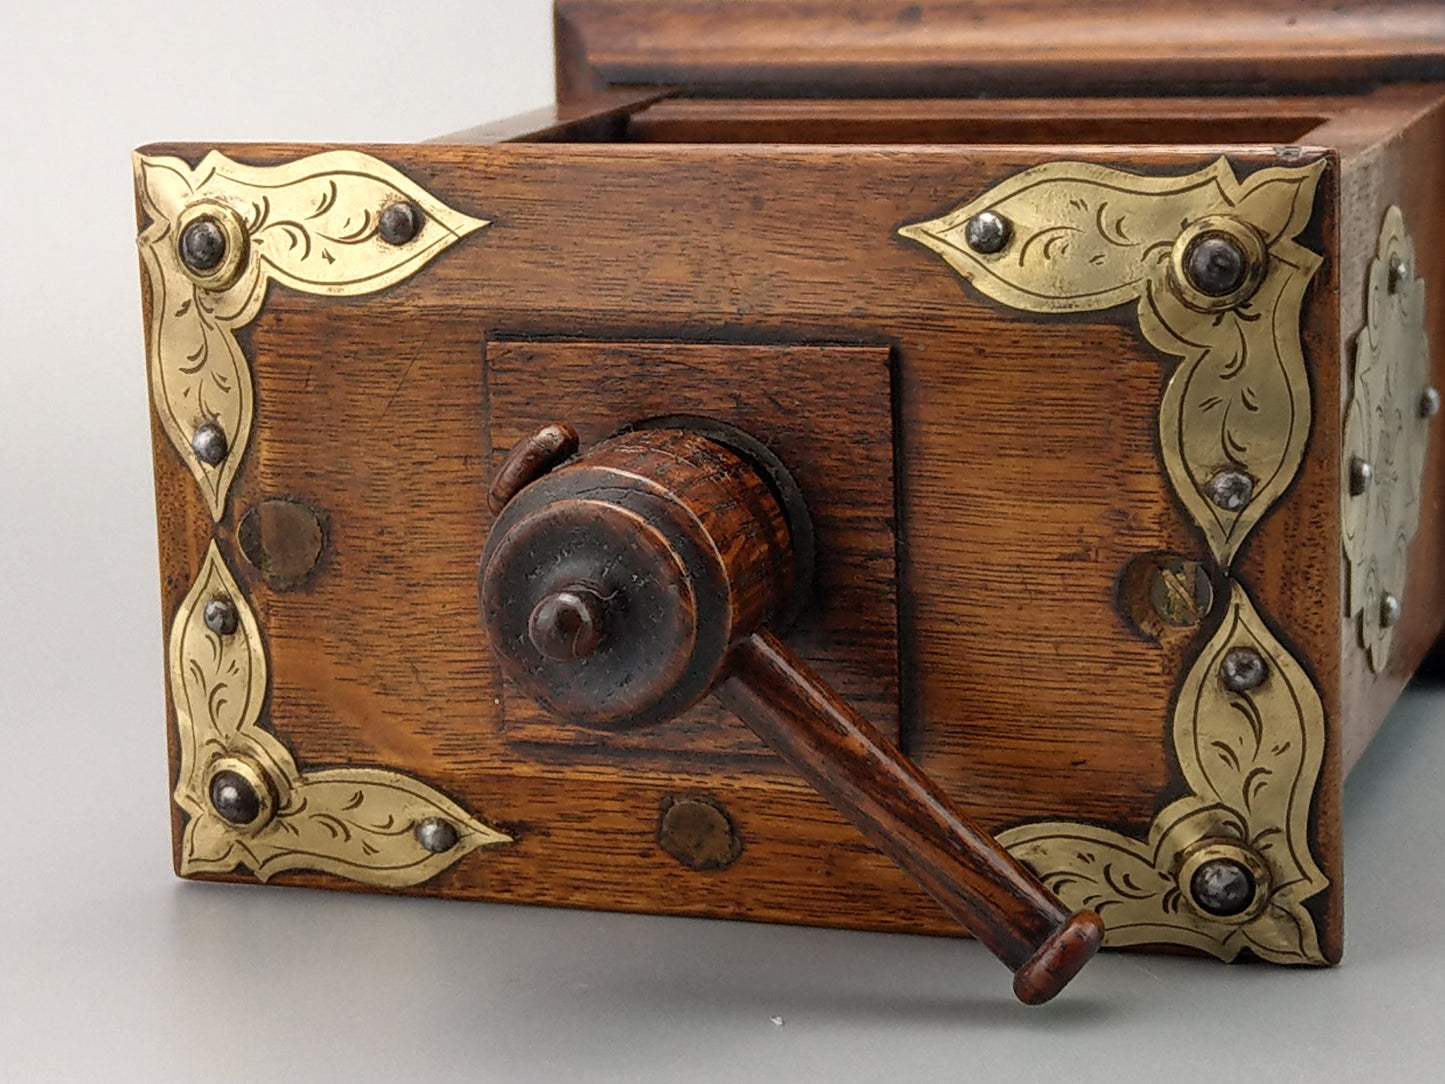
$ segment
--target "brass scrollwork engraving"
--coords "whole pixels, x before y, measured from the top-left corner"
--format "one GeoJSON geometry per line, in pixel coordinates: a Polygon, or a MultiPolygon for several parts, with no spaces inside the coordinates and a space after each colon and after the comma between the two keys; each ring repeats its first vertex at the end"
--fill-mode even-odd
{"type": "MultiPolygon", "coordinates": [[[[1294,240],[1309,222],[1323,163],[1258,170],[1240,183],[1226,159],[1212,165],[1186,177],[1144,177],[1090,163],[1050,163],[1027,170],[938,219],[905,226],[899,233],[934,250],[987,297],[1021,310],[1040,313],[1090,312],[1137,302],[1140,331],[1155,348],[1180,359],[1166,385],[1158,415],[1164,471],[1221,567],[1229,571],[1241,544],[1299,471],[1311,419],[1310,393],[1300,337],[1301,300],[1322,259],[1294,240]],[[1006,243],[979,248],[969,244],[970,225],[982,217],[1006,223],[1006,243]]],[[[1305,671],[1271,633],[1241,584],[1231,578],[1225,619],[1183,678],[1171,736],[1188,794],[1160,811],[1144,841],[1086,823],[1052,822],[1016,826],[998,837],[1070,906],[1095,908],[1106,922],[1108,945],[1176,942],[1231,960],[1243,948],[1279,963],[1323,963],[1315,923],[1303,903],[1330,884],[1308,850],[1309,806],[1321,769],[1325,732],[1323,703],[1305,671]],[[1207,859],[1231,862],[1256,885],[1235,915],[1215,914],[1193,897],[1187,875],[1207,859]],[[1224,662],[1241,652],[1252,667],[1224,662]]]]}
{"type": "Polygon", "coordinates": [[[1354,359],[1353,390],[1345,425],[1342,501],[1343,545],[1349,563],[1348,610],[1355,618],[1358,638],[1373,670],[1382,670],[1389,657],[1393,631],[1403,601],[1410,543],[1419,521],[1422,483],[1431,419],[1440,402],[1430,383],[1430,354],[1425,328],[1426,284],[1414,276],[1414,249],[1398,206],[1387,211],[1368,276],[1367,325],[1357,337],[1354,359]]]}
{"type": "Polygon", "coordinates": [[[1029,824],[1001,833],[1000,842],[1032,868],[1069,907],[1093,907],[1105,921],[1109,945],[1169,942],[1187,944],[1229,961],[1246,946],[1265,959],[1283,963],[1321,962],[1314,922],[1301,903],[1328,885],[1307,846],[1309,806],[1324,744],[1324,706],[1307,676],[1266,628],[1243,588],[1235,583],[1226,620],[1191,667],[1177,702],[1173,727],[1174,747],[1190,793],[1158,813],[1146,842],[1090,825],[1055,822],[1029,824]],[[1205,839],[1235,840],[1261,859],[1269,871],[1270,891],[1261,909],[1242,923],[1209,915],[1191,906],[1180,873],[1187,848],[1205,839]],[[1270,662],[1270,674],[1259,687],[1243,692],[1232,692],[1218,676],[1223,655],[1239,646],[1255,650],[1270,662]]]}
{"type": "MultiPolygon", "coordinates": [[[[148,360],[154,402],[164,430],[198,482],[216,523],[224,516],[229,488],[251,434],[253,398],[249,364],[233,332],[256,318],[272,281],[311,294],[347,296],[371,293],[403,280],[463,236],[488,224],[450,209],[388,165],[357,151],[332,151],[271,167],[246,167],[212,151],[193,169],[179,158],[135,156],[140,201],[150,223],[138,238],[150,300],[148,360]],[[384,229],[385,214],[401,202],[406,230],[384,229]]],[[[377,886],[398,887],[423,883],[477,848],[511,841],[429,786],[397,772],[360,766],[302,772],[287,748],[259,723],[268,689],[262,631],[213,541],[198,577],[176,613],[168,641],[169,673],[181,758],[173,800],[189,815],[181,845],[181,874],[229,872],[243,865],[263,881],[288,869],[318,870],[377,886]]]]}
{"type": "Polygon", "coordinates": [[[344,768],[301,772],[285,746],[259,723],[266,694],[266,663],[259,626],[213,542],[197,579],[176,613],[169,640],[169,670],[180,744],[180,771],[173,799],[189,816],[181,846],[181,874],[228,872],[243,864],[263,881],[280,872],[297,869],[319,870],[370,884],[399,888],[424,882],[478,847],[510,842],[510,837],[482,823],[432,787],[395,772],[369,768],[344,768]],[[240,770],[261,792],[254,817],[239,826],[216,809],[211,787],[218,770],[240,770]],[[239,615],[233,632],[216,632],[205,623],[206,603],[219,598],[231,601],[239,615]],[[421,825],[438,818],[454,828],[454,843],[438,853],[428,848],[421,825]]]}
{"type": "Polygon", "coordinates": [[[269,168],[246,166],[212,151],[194,169],[179,158],[136,155],[134,164],[140,202],[150,222],[138,241],[151,295],[148,358],[155,404],[162,426],[195,477],[217,522],[221,518],[227,493],[251,434],[253,395],[249,366],[233,332],[256,317],[272,280],[305,293],[347,297],[378,291],[411,275],[460,238],[489,224],[448,208],[392,167],[361,152],[337,149],[269,168]],[[199,271],[181,257],[183,228],[203,218],[214,228],[218,263],[199,271]],[[403,243],[391,244],[379,232],[382,211],[395,202],[407,202],[420,211],[420,228],[403,243]],[[192,437],[201,425],[214,425],[224,434],[225,452],[215,463],[196,453],[192,437]]]}
{"type": "Polygon", "coordinates": [[[1167,473],[1220,563],[1227,566],[1250,530],[1298,470],[1310,422],[1309,390],[1299,337],[1300,299],[1322,259],[1293,240],[1309,219],[1323,162],[1300,168],[1268,168],[1238,182],[1223,158],[1208,168],[1184,177],[1144,177],[1089,163],[1052,163],[1029,169],[940,218],[903,227],[899,233],[934,250],[985,295],[1011,307],[1038,313],[1093,312],[1137,301],[1141,331],[1154,347],[1183,359],[1168,383],[1160,409],[1160,430],[1167,473]],[[1220,215],[1246,224],[1262,241],[1268,260],[1251,295],[1234,307],[1216,313],[1171,270],[1176,241],[1189,223],[1220,215]],[[965,240],[968,221],[991,211],[1011,224],[1010,242],[997,253],[976,252],[965,240]],[[1238,471],[1250,480],[1244,500],[1222,502],[1209,496],[1209,483],[1223,471],[1238,471]]]}

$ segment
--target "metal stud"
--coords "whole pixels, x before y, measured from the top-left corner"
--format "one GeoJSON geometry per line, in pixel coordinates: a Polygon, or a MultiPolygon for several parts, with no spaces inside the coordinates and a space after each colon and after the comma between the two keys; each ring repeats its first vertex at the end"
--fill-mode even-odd
{"type": "Polygon", "coordinates": [[[1253,493],[1254,480],[1246,473],[1233,469],[1226,469],[1218,472],[1205,483],[1203,490],[1206,497],[1219,508],[1229,512],[1238,512],[1249,503],[1253,493]]]}
{"type": "Polygon", "coordinates": [[[983,211],[969,219],[965,224],[964,233],[966,243],[975,251],[982,254],[996,254],[1005,248],[1011,236],[1012,228],[1008,220],[992,211],[983,211]]]}
{"type": "Polygon", "coordinates": [[[214,422],[207,422],[196,428],[191,440],[191,446],[194,453],[201,462],[210,466],[219,465],[225,458],[229,450],[228,442],[224,431],[214,422]]]}
{"type": "Polygon", "coordinates": [[[231,635],[237,630],[239,623],[239,612],[233,601],[226,597],[217,597],[208,601],[203,610],[203,622],[210,631],[219,635],[231,635]]]}
{"type": "Polygon", "coordinates": [[[1221,297],[1231,294],[1242,286],[1248,273],[1248,259],[1245,253],[1233,239],[1220,234],[1206,234],[1192,245],[1185,256],[1184,269],[1191,286],[1210,297],[1221,297]]]}
{"type": "Polygon", "coordinates": [[[234,825],[247,825],[257,820],[262,811],[262,799],[251,782],[238,772],[230,770],[222,770],[212,776],[209,786],[209,800],[216,813],[225,820],[234,825]]]}
{"type": "Polygon", "coordinates": [[[433,854],[441,854],[447,852],[457,844],[459,837],[456,827],[448,820],[438,817],[430,817],[419,822],[415,829],[415,837],[422,848],[433,854]]]}
{"type": "Polygon", "coordinates": [[[179,238],[178,250],[181,260],[186,267],[198,275],[206,275],[220,266],[226,255],[227,243],[225,232],[214,218],[200,217],[186,225],[179,238]]]}
{"type": "Polygon", "coordinates": [[[1200,625],[1212,607],[1213,591],[1208,573],[1200,562],[1169,555],[1145,557],[1154,564],[1148,581],[1148,597],[1154,613],[1167,626],[1174,628],[1190,628],[1200,625]]]}
{"type": "Polygon", "coordinates": [[[1382,594],[1380,601],[1380,611],[1379,618],[1381,627],[1386,629],[1391,628],[1399,622],[1402,616],[1403,610],[1401,601],[1393,594],[1387,592],[1382,594]]]}
{"type": "Polygon", "coordinates": [[[1261,654],[1253,648],[1241,647],[1229,650],[1223,657],[1220,667],[1220,677],[1226,687],[1236,693],[1248,692],[1263,684],[1268,675],[1268,666],[1261,654]]]}
{"type": "Polygon", "coordinates": [[[1388,264],[1387,289],[1390,294],[1399,294],[1409,275],[1409,267],[1399,256],[1392,256],[1388,264]]]}
{"type": "Polygon", "coordinates": [[[406,243],[415,238],[420,231],[424,220],[424,215],[416,205],[405,201],[391,203],[382,210],[379,217],[378,232],[383,241],[389,244],[398,246],[406,243]]]}
{"type": "Polygon", "coordinates": [[[1439,412],[1441,405],[1441,396],[1438,390],[1432,386],[1428,386],[1421,394],[1418,406],[1419,413],[1422,418],[1431,418],[1439,412]]]}
{"type": "Polygon", "coordinates": [[[658,825],[658,846],[685,867],[696,870],[717,870],[731,865],[742,854],[743,842],[731,817],[721,804],[710,798],[703,797],[681,798],[666,795],[661,804],[658,825]]]}
{"type": "Polygon", "coordinates": [[[1360,457],[1356,456],[1351,459],[1350,470],[1350,492],[1352,496],[1360,496],[1366,491],[1373,479],[1373,468],[1370,462],[1360,457]]]}
{"type": "Polygon", "coordinates": [[[1193,900],[1201,910],[1211,915],[1226,917],[1242,914],[1254,900],[1257,888],[1256,881],[1250,870],[1240,862],[1225,858],[1218,858],[1202,863],[1190,879],[1189,890],[1193,900]]]}

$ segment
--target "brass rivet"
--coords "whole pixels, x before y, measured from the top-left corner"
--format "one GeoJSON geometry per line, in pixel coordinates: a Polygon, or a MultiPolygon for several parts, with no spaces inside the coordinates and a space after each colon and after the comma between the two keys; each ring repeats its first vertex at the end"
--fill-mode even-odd
{"type": "Polygon", "coordinates": [[[734,862],[742,851],[742,842],[730,817],[718,803],[706,798],[692,798],[676,799],[670,796],[662,800],[658,830],[658,843],[663,850],[683,865],[696,870],[713,870],[725,868],[734,862]]]}
{"type": "Polygon", "coordinates": [[[1191,877],[1190,892],[1195,903],[1204,911],[1212,915],[1223,917],[1238,915],[1247,909],[1255,897],[1257,888],[1253,875],[1242,863],[1226,858],[1217,858],[1201,864],[1191,877]]]}
{"type": "Polygon", "coordinates": [[[211,765],[206,787],[207,798],[213,811],[232,827],[246,833],[254,833],[270,822],[277,805],[269,779],[259,767],[247,758],[236,756],[226,756],[218,759],[211,765]]]}
{"type": "Polygon", "coordinates": [[[209,794],[211,805],[222,818],[233,824],[242,825],[251,823],[260,815],[261,798],[251,783],[235,771],[219,771],[210,779],[209,794]]]}
{"type": "Polygon", "coordinates": [[[227,245],[225,232],[213,217],[205,216],[191,221],[181,233],[178,245],[180,258],[187,268],[199,275],[209,274],[220,266],[226,255],[227,245]]]}
{"type": "Polygon", "coordinates": [[[1261,654],[1253,648],[1241,647],[1229,650],[1223,657],[1220,667],[1220,677],[1226,687],[1236,693],[1248,692],[1263,684],[1268,675],[1268,666],[1261,654]]]}
{"type": "Polygon", "coordinates": [[[1172,244],[1169,260],[1170,281],[1180,299],[1191,308],[1201,312],[1218,312],[1240,307],[1256,292],[1268,272],[1269,256],[1266,240],[1250,223],[1231,215],[1208,215],[1185,226],[1172,244]]]}
{"type": "Polygon", "coordinates": [[[183,272],[200,287],[213,292],[226,290],[237,282],[245,270],[249,254],[250,241],[246,226],[235,209],[222,201],[201,198],[183,208],[175,221],[175,254],[183,272]]]}
{"type": "Polygon", "coordinates": [[[974,251],[988,255],[1002,251],[1007,245],[1012,233],[1011,225],[1007,219],[992,211],[983,211],[967,220],[964,229],[965,241],[974,251]]]}
{"type": "Polygon", "coordinates": [[[1387,287],[1389,294],[1398,294],[1409,276],[1409,266],[1398,256],[1392,256],[1388,262],[1387,287]]]}
{"type": "Polygon", "coordinates": [[[233,601],[225,597],[217,597],[208,601],[203,610],[203,622],[209,630],[219,635],[231,635],[237,630],[239,623],[239,612],[233,601]]]}
{"type": "Polygon", "coordinates": [[[456,827],[448,820],[438,817],[431,817],[423,820],[417,824],[414,833],[419,844],[429,853],[440,854],[450,850],[457,844],[459,837],[456,827]]]}
{"type": "Polygon", "coordinates": [[[1356,456],[1351,459],[1350,470],[1350,492],[1352,496],[1360,496],[1366,491],[1373,478],[1373,468],[1370,462],[1360,457],[1356,456]]]}
{"type": "Polygon", "coordinates": [[[1393,627],[1400,621],[1403,612],[1402,603],[1393,593],[1383,593],[1380,600],[1380,626],[1387,629],[1393,627]]]}
{"type": "Polygon", "coordinates": [[[416,205],[405,201],[388,204],[380,213],[378,225],[378,232],[382,240],[389,244],[398,246],[413,240],[421,230],[424,220],[424,215],[416,205]]]}
{"type": "Polygon", "coordinates": [[[1204,495],[1216,506],[1228,512],[1237,512],[1244,508],[1249,502],[1253,494],[1254,480],[1247,474],[1236,469],[1226,469],[1218,472],[1207,481],[1203,488],[1204,495]]]}
{"type": "Polygon", "coordinates": [[[1248,269],[1247,256],[1231,238],[1218,234],[1210,234],[1198,238],[1190,247],[1185,256],[1184,267],[1190,285],[1209,297],[1224,297],[1239,289],[1244,282],[1248,269]]]}
{"type": "Polygon", "coordinates": [[[1272,883],[1271,870],[1259,854],[1235,838],[1216,837],[1201,840],[1181,853],[1178,874],[1178,883],[1187,901],[1202,917],[1235,924],[1248,922],[1258,915],[1268,903],[1272,883]]]}
{"type": "Polygon", "coordinates": [[[229,450],[228,442],[225,433],[216,422],[205,422],[194,431],[191,441],[192,451],[200,461],[209,466],[217,466],[224,460],[229,450]]]}

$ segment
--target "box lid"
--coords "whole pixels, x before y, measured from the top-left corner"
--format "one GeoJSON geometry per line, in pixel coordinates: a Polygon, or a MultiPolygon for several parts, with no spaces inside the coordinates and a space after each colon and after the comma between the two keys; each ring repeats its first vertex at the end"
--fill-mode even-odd
{"type": "Polygon", "coordinates": [[[756,0],[746,3],[703,0],[560,0],[555,4],[559,100],[568,101],[616,85],[682,85],[695,94],[737,97],[781,96],[913,97],[988,94],[1164,94],[1305,92],[1392,81],[1445,79],[1445,6],[1437,2],[1329,3],[1322,0],[1286,0],[1266,5],[1254,0],[1230,0],[1188,5],[1172,0],[975,0],[951,3],[909,3],[872,0],[756,0]]]}

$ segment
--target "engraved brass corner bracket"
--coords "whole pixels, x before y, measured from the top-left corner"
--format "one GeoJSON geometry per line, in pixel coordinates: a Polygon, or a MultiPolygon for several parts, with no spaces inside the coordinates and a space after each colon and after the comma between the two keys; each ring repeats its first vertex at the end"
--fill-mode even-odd
{"type": "MultiPolygon", "coordinates": [[[[1148,177],[1089,163],[1051,163],[1029,169],[940,218],[906,226],[899,233],[935,251],[986,296],[1027,313],[1078,313],[1137,303],[1141,333],[1158,350],[1180,359],[1166,386],[1158,412],[1164,471],[1223,571],[1229,573],[1239,547],[1299,471],[1311,421],[1310,393],[1300,337],[1301,299],[1322,258],[1294,240],[1309,221],[1323,164],[1261,169],[1240,182],[1226,159],[1184,177],[1148,177]]],[[[1184,675],[1171,734],[1188,793],[1159,812],[1145,841],[1086,824],[1055,822],[1022,825],[998,837],[1071,907],[1092,907],[1105,919],[1107,944],[1177,943],[1232,960],[1242,948],[1279,963],[1324,963],[1313,918],[1302,904],[1330,883],[1309,853],[1308,811],[1321,768],[1325,735],[1324,704],[1305,671],[1271,633],[1242,584],[1232,577],[1225,619],[1184,675]],[[1232,869],[1247,888],[1228,908],[1212,907],[1195,889],[1196,878],[1214,868],[1232,869]]]]}
{"type": "MultiPolygon", "coordinates": [[[[215,523],[224,519],[231,483],[249,441],[254,397],[249,364],[233,332],[256,318],[272,280],[305,293],[345,297],[373,293],[403,280],[462,237],[488,224],[448,208],[383,161],[344,149],[269,167],[245,166],[212,151],[194,169],[178,158],[135,155],[137,193],[149,223],[138,239],[149,296],[148,361],[154,405],[163,428],[199,485],[215,523]]],[[[268,690],[262,630],[213,540],[196,580],[175,614],[168,641],[168,671],[181,754],[174,800],[188,816],[181,847],[181,875],[229,872],[242,864],[262,880],[289,869],[318,870],[373,885],[399,887],[422,883],[474,849],[511,841],[431,787],[402,774],[375,767],[301,771],[286,747],[260,723],[268,690]]]]}
{"type": "Polygon", "coordinates": [[[254,397],[248,363],[233,333],[256,318],[272,280],[310,295],[355,296],[376,292],[403,280],[462,237],[489,224],[446,207],[389,165],[360,152],[337,149],[273,167],[246,166],[211,151],[194,170],[180,158],[134,155],[138,196],[150,222],[138,241],[151,294],[148,357],[155,406],[165,431],[195,477],[217,522],[250,434],[254,397]],[[384,229],[388,208],[403,207],[404,229],[384,229]],[[196,438],[208,426],[217,454],[211,456],[196,438]]]}
{"type": "Polygon", "coordinates": [[[1348,560],[1347,607],[1356,624],[1358,639],[1374,672],[1383,669],[1389,657],[1394,627],[1402,614],[1410,542],[1418,525],[1431,418],[1439,411],[1440,396],[1430,383],[1430,354],[1425,328],[1426,284],[1414,276],[1414,249],[1399,208],[1391,206],[1386,214],[1368,276],[1367,325],[1357,337],[1354,359],[1353,389],[1345,425],[1342,495],[1343,546],[1348,560]]]}
{"type": "Polygon", "coordinates": [[[283,744],[259,724],[266,693],[266,661],[259,627],[213,541],[195,584],[179,607],[170,633],[168,665],[180,743],[180,769],[174,799],[189,815],[181,850],[181,873],[227,872],[242,863],[263,881],[287,869],[314,869],[375,885],[402,887],[425,881],[476,848],[509,841],[509,837],[487,826],[432,788],[395,772],[360,767],[301,772],[283,744]],[[255,813],[237,824],[230,805],[218,800],[218,788],[244,788],[255,813]],[[206,621],[207,605],[217,600],[234,607],[229,633],[206,621]]]}

